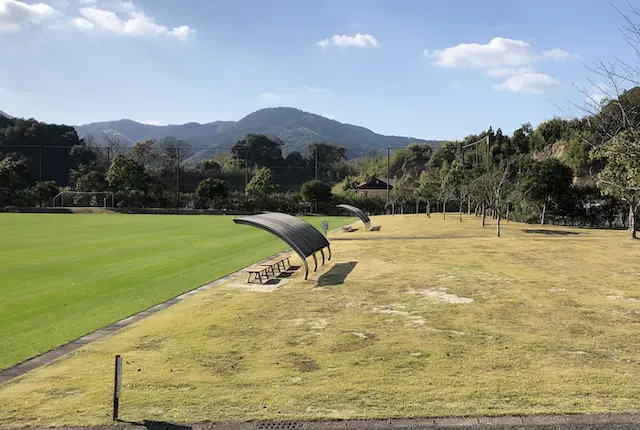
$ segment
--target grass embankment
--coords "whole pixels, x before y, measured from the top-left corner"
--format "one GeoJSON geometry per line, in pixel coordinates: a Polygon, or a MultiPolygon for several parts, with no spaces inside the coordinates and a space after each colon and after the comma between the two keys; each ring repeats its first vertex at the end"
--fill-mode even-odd
{"type": "MultiPolygon", "coordinates": [[[[287,248],[286,244],[266,232],[234,224],[229,216],[172,216],[97,214],[52,215],[36,214],[0,214],[2,233],[0,238],[0,369],[7,367],[213,280],[287,248]]],[[[331,228],[337,228],[352,218],[328,218],[331,228]]],[[[306,219],[319,227],[324,217],[310,217],[306,219]]]]}
{"type": "MultiPolygon", "coordinates": [[[[483,229],[478,218],[466,217],[461,224],[454,215],[445,220],[414,215],[373,218],[386,235],[410,234],[431,240],[333,241],[334,260],[310,281],[303,281],[300,271],[271,293],[245,291],[223,286],[199,294],[53,363],[0,387],[0,426],[110,423],[113,355],[121,353],[125,361],[121,407],[122,418],[131,421],[153,420],[175,422],[281,419],[357,418],[637,411],[640,394],[640,246],[620,232],[533,226],[503,222],[503,238],[496,238],[492,221],[483,229]],[[448,239],[437,239],[446,230],[448,239]]],[[[348,233],[355,238],[379,233],[348,233]]]]}

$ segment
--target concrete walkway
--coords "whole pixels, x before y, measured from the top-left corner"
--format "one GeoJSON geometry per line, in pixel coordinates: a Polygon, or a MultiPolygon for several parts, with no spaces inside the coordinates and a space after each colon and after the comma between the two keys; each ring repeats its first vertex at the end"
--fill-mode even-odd
{"type": "MultiPolygon", "coordinates": [[[[176,424],[151,421],[145,421],[138,423],[114,423],[114,426],[91,427],[74,427],[58,428],[54,430],[141,430],[145,429],[160,430],[239,430],[284,429],[331,430],[346,429],[455,429],[474,428],[486,430],[509,430],[513,429],[528,430],[625,430],[640,429],[640,413],[622,414],[564,415],[513,416],[499,417],[453,418],[424,418],[408,419],[321,421],[314,422],[296,421],[274,422],[230,423],[176,424]]],[[[39,429],[32,428],[29,430],[51,430],[45,428],[39,429]]]]}

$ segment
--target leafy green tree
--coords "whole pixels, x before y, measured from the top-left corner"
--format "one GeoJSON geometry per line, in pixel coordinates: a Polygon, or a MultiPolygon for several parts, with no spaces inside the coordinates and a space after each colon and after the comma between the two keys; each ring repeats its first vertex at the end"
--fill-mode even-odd
{"type": "Polygon", "coordinates": [[[228,183],[223,180],[215,178],[207,178],[199,183],[195,191],[195,193],[199,206],[216,207],[222,201],[228,198],[230,193],[230,188],[228,183]]]}
{"type": "Polygon", "coordinates": [[[53,198],[60,192],[59,188],[55,181],[42,181],[37,183],[31,190],[32,196],[38,206],[43,207],[49,206],[52,202],[53,198]]]}
{"type": "Polygon", "coordinates": [[[333,187],[333,191],[335,194],[342,195],[352,193],[359,184],[364,181],[355,176],[346,176],[345,178],[333,187]]]}
{"type": "Polygon", "coordinates": [[[562,159],[565,164],[572,169],[574,176],[578,176],[580,172],[581,167],[588,162],[588,156],[589,152],[584,142],[577,137],[574,137],[568,142],[564,153],[562,159]]]}
{"type": "Polygon", "coordinates": [[[529,139],[532,132],[532,128],[530,123],[524,123],[522,127],[515,131],[512,137],[511,141],[516,153],[525,154],[529,153],[530,148],[529,139]]]}
{"type": "Polygon", "coordinates": [[[83,142],[79,139],[76,131],[72,126],[52,124],[48,124],[31,119],[26,120],[20,119],[11,119],[0,128],[0,147],[9,147],[18,155],[23,157],[30,173],[29,182],[33,183],[40,179],[51,179],[60,184],[67,184],[69,180],[70,169],[77,167],[79,161],[73,149],[77,146],[82,146],[83,142]],[[41,160],[43,168],[42,173],[44,177],[40,178],[40,171],[41,160]]]}
{"type": "Polygon", "coordinates": [[[417,193],[418,197],[425,200],[427,204],[427,214],[429,218],[431,215],[431,202],[438,198],[440,189],[440,180],[439,173],[433,169],[429,169],[421,173],[419,181],[417,193]]]}
{"type": "Polygon", "coordinates": [[[264,167],[257,170],[246,187],[246,194],[257,199],[263,199],[278,191],[278,186],[276,182],[272,171],[268,167],[264,167]]]}
{"type": "Polygon", "coordinates": [[[412,200],[416,198],[416,194],[418,187],[418,181],[412,175],[408,174],[396,181],[391,196],[394,204],[400,204],[401,210],[401,214],[404,214],[404,206],[412,200]]]}
{"type": "Polygon", "coordinates": [[[443,204],[443,218],[446,219],[446,205],[456,194],[458,185],[457,180],[457,174],[454,167],[453,167],[447,162],[445,162],[439,172],[439,197],[443,204]]]}
{"type": "Polygon", "coordinates": [[[220,164],[214,159],[203,159],[198,162],[196,167],[199,172],[203,175],[208,175],[217,174],[221,172],[222,168],[220,164]]]}
{"type": "Polygon", "coordinates": [[[104,174],[98,171],[94,170],[95,171],[90,171],[79,177],[76,182],[76,191],[89,192],[95,191],[97,192],[106,190],[108,188],[108,184],[104,174]]]}
{"type": "Polygon", "coordinates": [[[22,194],[28,185],[29,169],[26,160],[22,157],[11,155],[0,160],[0,207],[12,205],[20,205],[22,194]]]}
{"type": "Polygon", "coordinates": [[[241,167],[245,168],[245,162],[248,158],[248,164],[250,168],[275,167],[283,165],[282,148],[284,144],[281,140],[274,136],[269,136],[262,134],[255,134],[251,133],[241,140],[235,143],[231,150],[231,154],[241,167]]]}
{"type": "Polygon", "coordinates": [[[332,193],[330,185],[318,180],[314,180],[303,183],[300,192],[300,194],[305,201],[315,204],[317,209],[317,205],[327,203],[332,199],[332,193]]]}
{"type": "Polygon", "coordinates": [[[627,130],[620,133],[605,143],[592,150],[591,158],[606,161],[605,167],[597,174],[597,183],[603,195],[614,196],[624,201],[629,206],[629,229],[632,238],[637,238],[636,228],[637,220],[637,214],[640,203],[640,135],[632,130],[627,130]]]}
{"type": "Polygon", "coordinates": [[[458,158],[459,153],[461,150],[461,144],[457,142],[445,142],[440,149],[435,152],[430,158],[429,162],[427,164],[427,168],[432,169],[439,169],[446,163],[451,164],[454,160],[458,158]]]}
{"type": "Polygon", "coordinates": [[[496,221],[496,232],[498,237],[501,237],[501,219],[509,200],[509,196],[515,188],[515,183],[513,175],[513,167],[516,162],[516,157],[510,157],[499,164],[490,171],[486,173],[484,181],[486,185],[486,190],[490,205],[494,209],[496,221]]]}
{"type": "Polygon", "coordinates": [[[118,192],[118,204],[129,206],[143,206],[150,198],[159,194],[158,190],[152,189],[152,185],[155,185],[155,181],[146,173],[144,167],[136,162],[131,158],[119,154],[112,162],[106,177],[109,188],[113,191],[118,192]]]}
{"type": "Polygon", "coordinates": [[[522,195],[536,202],[542,206],[542,211],[540,219],[541,225],[544,225],[547,208],[550,203],[561,203],[561,200],[566,197],[570,189],[572,183],[573,175],[570,169],[555,158],[551,158],[540,162],[534,160],[530,160],[518,182],[522,195]]]}
{"type": "Polygon", "coordinates": [[[529,143],[531,152],[532,151],[541,151],[545,148],[547,144],[541,132],[537,129],[530,135],[529,139],[529,143]]]}

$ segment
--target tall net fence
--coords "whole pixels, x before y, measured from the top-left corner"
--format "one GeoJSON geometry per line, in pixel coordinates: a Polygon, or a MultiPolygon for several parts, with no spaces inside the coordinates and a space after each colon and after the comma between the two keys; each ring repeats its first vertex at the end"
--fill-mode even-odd
{"type": "MultiPolygon", "coordinates": [[[[137,145],[133,147],[115,146],[97,146],[80,150],[76,147],[65,146],[6,145],[0,144],[0,159],[10,155],[25,161],[28,168],[27,176],[30,184],[52,180],[63,191],[85,192],[114,190],[116,205],[121,197],[117,194],[118,188],[108,181],[118,182],[117,176],[123,176],[122,183],[135,175],[131,165],[124,163],[118,168],[118,159],[127,159],[142,167],[144,184],[139,185],[142,194],[152,194],[162,197],[155,202],[141,202],[144,206],[177,207],[188,205],[185,201],[193,199],[187,194],[193,194],[200,183],[208,178],[221,179],[228,183],[231,193],[243,192],[259,170],[265,167],[271,171],[279,193],[299,192],[302,183],[315,179],[330,183],[340,180],[343,173],[334,169],[334,164],[324,158],[322,153],[316,155],[312,150],[281,154],[253,154],[249,151],[240,151],[231,147],[196,147],[185,145],[164,147],[137,145]]],[[[73,198],[68,196],[63,200],[67,204],[82,205],[97,200],[77,193],[73,198]]],[[[99,194],[99,206],[104,206],[99,194]]]]}

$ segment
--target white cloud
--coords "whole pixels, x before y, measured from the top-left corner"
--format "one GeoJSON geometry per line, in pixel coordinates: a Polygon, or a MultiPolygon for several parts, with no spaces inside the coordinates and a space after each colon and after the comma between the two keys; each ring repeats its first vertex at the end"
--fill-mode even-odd
{"type": "Polygon", "coordinates": [[[136,122],[143,124],[149,125],[160,126],[167,125],[166,123],[160,120],[137,120],[136,122]]]}
{"type": "Polygon", "coordinates": [[[501,77],[517,75],[522,74],[533,73],[534,69],[529,66],[525,67],[515,68],[505,67],[491,68],[486,70],[486,75],[490,77],[501,77]]]}
{"type": "Polygon", "coordinates": [[[436,50],[430,54],[426,50],[424,55],[434,58],[435,64],[443,67],[460,68],[483,68],[490,69],[525,66],[537,61],[548,60],[558,60],[571,58],[572,55],[558,48],[546,51],[539,55],[534,52],[530,44],[524,41],[497,37],[491,40],[488,44],[466,43],[461,44],[441,50],[436,50]]]}
{"type": "Polygon", "coordinates": [[[562,85],[560,82],[548,75],[539,73],[527,73],[523,74],[512,76],[502,83],[493,85],[493,90],[504,91],[508,91],[516,93],[533,94],[538,94],[550,90],[556,89],[562,85]]]}
{"type": "Polygon", "coordinates": [[[605,83],[600,83],[593,86],[593,89],[586,99],[586,103],[595,107],[598,108],[600,107],[603,101],[611,98],[611,87],[605,83]]]}
{"type": "Polygon", "coordinates": [[[561,49],[557,48],[551,50],[543,51],[542,56],[543,59],[554,59],[561,60],[568,59],[577,58],[578,56],[574,54],[571,54],[561,49]]]}
{"type": "Polygon", "coordinates": [[[315,88],[310,86],[304,85],[302,85],[301,88],[313,94],[326,94],[331,93],[331,91],[327,89],[321,88],[315,88]]]}
{"type": "Polygon", "coordinates": [[[95,24],[92,22],[84,18],[78,17],[71,21],[72,24],[79,29],[84,30],[90,30],[94,28],[95,24]]]}
{"type": "Polygon", "coordinates": [[[267,103],[276,101],[280,98],[278,94],[273,92],[269,92],[261,94],[255,99],[261,102],[267,102],[267,103]]]}
{"type": "Polygon", "coordinates": [[[86,29],[95,28],[120,35],[133,36],[150,36],[167,35],[184,40],[195,31],[188,26],[184,25],[170,29],[166,26],[155,23],[154,20],[139,9],[130,1],[118,3],[120,15],[113,11],[94,6],[80,8],[79,12],[82,16],[72,22],[79,28],[86,29]],[[94,25],[90,27],[89,23],[94,25]]]}
{"type": "Polygon", "coordinates": [[[54,8],[59,10],[62,9],[66,9],[70,4],[69,0],[49,0],[49,2],[54,8]]]}
{"type": "Polygon", "coordinates": [[[298,95],[293,93],[285,92],[268,92],[261,94],[255,99],[260,105],[265,106],[275,107],[289,105],[293,103],[298,99],[298,95]]]}
{"type": "Polygon", "coordinates": [[[499,37],[495,37],[488,44],[466,43],[431,52],[425,50],[423,55],[433,59],[437,66],[448,68],[460,68],[483,69],[485,75],[493,78],[508,77],[504,82],[494,85],[492,89],[502,91],[509,91],[517,93],[536,94],[559,87],[561,83],[548,75],[536,72],[532,66],[536,62],[565,60],[578,57],[559,48],[544,51],[536,54],[529,42],[499,37]]]}
{"type": "Polygon", "coordinates": [[[17,0],[0,0],[0,30],[6,30],[13,31],[18,30],[29,24],[38,24],[45,20],[54,16],[59,12],[51,6],[43,3],[36,3],[32,4],[17,0]]]}
{"type": "Polygon", "coordinates": [[[357,33],[355,36],[341,35],[334,35],[329,39],[325,39],[317,42],[316,45],[321,48],[324,49],[330,46],[342,47],[343,48],[350,47],[367,48],[380,46],[379,42],[373,35],[357,33]]]}

